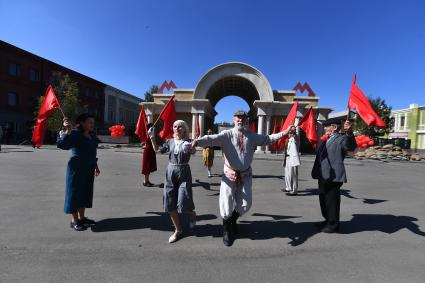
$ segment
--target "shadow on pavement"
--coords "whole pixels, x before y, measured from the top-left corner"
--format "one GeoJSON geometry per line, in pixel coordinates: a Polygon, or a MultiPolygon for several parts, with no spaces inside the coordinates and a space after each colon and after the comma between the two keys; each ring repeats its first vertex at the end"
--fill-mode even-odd
{"type": "MultiPolygon", "coordinates": [[[[296,223],[285,219],[298,218],[301,216],[289,216],[254,213],[253,216],[270,217],[274,220],[246,221],[240,221],[238,239],[265,240],[275,238],[286,238],[290,239],[289,245],[296,246],[304,244],[308,239],[321,232],[316,226],[317,222],[304,222],[296,223]]],[[[406,216],[363,214],[354,214],[353,219],[349,221],[341,222],[339,234],[350,234],[369,231],[376,231],[391,234],[405,228],[418,235],[425,237],[425,232],[421,231],[418,225],[413,222],[418,220],[412,217],[406,216]]],[[[194,235],[198,237],[222,237],[222,226],[208,224],[197,226],[194,235]]]]}
{"type": "Polygon", "coordinates": [[[281,180],[285,178],[281,175],[260,175],[256,174],[251,177],[253,178],[274,178],[279,179],[281,180]]]}
{"type": "Polygon", "coordinates": [[[419,226],[414,222],[419,220],[409,216],[399,216],[388,214],[353,214],[353,218],[349,221],[345,221],[340,223],[340,234],[351,234],[360,232],[371,231],[379,231],[384,233],[391,234],[403,229],[408,229],[413,233],[425,237],[425,232],[421,231],[419,226]]]}
{"type": "MultiPolygon", "coordinates": [[[[100,232],[123,231],[128,230],[147,229],[163,231],[172,231],[172,227],[170,218],[168,213],[162,212],[148,212],[145,214],[151,214],[148,216],[131,217],[119,218],[110,218],[101,220],[96,223],[96,225],[91,227],[92,232],[100,232]]],[[[205,214],[203,215],[197,215],[197,222],[208,220],[216,219],[218,216],[211,214],[205,214]]],[[[187,227],[187,216],[182,214],[181,218],[183,227],[187,227]]]]}
{"type": "MultiPolygon", "coordinates": [[[[386,200],[380,199],[376,199],[358,198],[351,195],[351,190],[347,189],[340,189],[341,195],[348,198],[353,199],[360,199],[366,204],[376,204],[384,202],[388,201],[386,200]]],[[[298,196],[311,196],[318,195],[318,189],[316,188],[309,188],[307,189],[298,191],[298,196]]]]}
{"type": "MultiPolygon", "coordinates": [[[[287,220],[302,217],[300,216],[291,216],[255,213],[251,216],[260,217],[269,217],[273,220],[255,220],[251,221],[243,220],[239,222],[239,232],[237,239],[265,240],[276,238],[287,238],[290,240],[289,245],[297,246],[302,244],[321,231],[314,225],[318,222],[301,222],[297,223],[287,220]]],[[[425,237],[425,232],[415,223],[418,219],[408,216],[399,216],[387,214],[354,214],[351,220],[341,222],[339,234],[352,234],[362,232],[371,232],[375,231],[390,234],[395,233],[403,229],[407,229],[414,234],[425,237]]],[[[161,212],[147,212],[148,216],[120,218],[111,218],[98,221],[96,225],[91,227],[92,232],[104,232],[145,229],[164,231],[172,231],[172,227],[170,219],[167,213],[161,212]]],[[[188,232],[186,236],[205,237],[222,237],[222,224],[209,224],[199,225],[199,222],[208,220],[217,219],[217,216],[212,214],[197,215],[197,225],[194,231],[188,232]]],[[[187,216],[182,216],[182,223],[183,227],[187,227],[187,216]]]]}
{"type": "Polygon", "coordinates": [[[214,191],[218,191],[216,190],[212,190],[211,187],[211,186],[215,187],[220,186],[220,183],[212,183],[200,181],[199,179],[195,179],[195,181],[192,185],[192,187],[201,187],[205,189],[205,190],[214,191]]]}

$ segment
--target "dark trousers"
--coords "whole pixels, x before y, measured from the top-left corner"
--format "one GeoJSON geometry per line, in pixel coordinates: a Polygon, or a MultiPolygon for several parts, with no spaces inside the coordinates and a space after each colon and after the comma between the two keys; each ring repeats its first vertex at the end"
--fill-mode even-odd
{"type": "Polygon", "coordinates": [[[341,182],[326,182],[319,179],[319,197],[321,212],[327,223],[326,225],[334,229],[338,229],[339,225],[340,215],[340,188],[343,183],[341,182]]]}

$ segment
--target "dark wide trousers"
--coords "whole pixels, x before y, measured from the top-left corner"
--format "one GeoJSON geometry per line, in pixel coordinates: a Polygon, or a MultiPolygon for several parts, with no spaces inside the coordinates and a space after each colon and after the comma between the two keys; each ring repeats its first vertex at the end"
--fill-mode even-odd
{"type": "Polygon", "coordinates": [[[319,197],[321,212],[327,223],[326,226],[327,226],[333,229],[338,229],[339,225],[340,215],[340,203],[341,199],[340,194],[340,188],[343,183],[341,182],[327,182],[319,180],[319,197]]]}

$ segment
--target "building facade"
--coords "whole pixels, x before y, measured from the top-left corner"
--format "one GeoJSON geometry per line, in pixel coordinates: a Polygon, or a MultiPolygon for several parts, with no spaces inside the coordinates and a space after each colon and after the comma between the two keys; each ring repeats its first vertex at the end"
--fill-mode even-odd
{"type": "Polygon", "coordinates": [[[411,143],[410,145],[412,149],[421,150],[425,150],[425,106],[420,106],[417,104],[410,104],[409,108],[396,110],[392,111],[391,115],[394,119],[394,127],[389,135],[389,138],[399,138],[410,139],[411,143]]]}
{"type": "Polygon", "coordinates": [[[97,127],[104,130],[109,123],[108,116],[106,112],[109,107],[105,102],[105,92],[107,92],[113,97],[119,97],[118,102],[119,107],[115,109],[113,115],[118,118],[117,122],[124,123],[131,122],[131,126],[134,122],[134,111],[139,108],[140,99],[129,94],[109,86],[101,82],[72,70],[0,40],[0,126],[12,133],[13,137],[12,142],[19,143],[30,139],[35,120],[35,112],[38,102],[38,98],[44,94],[49,84],[53,82],[54,78],[53,74],[58,71],[63,75],[69,75],[72,81],[78,83],[80,101],[85,111],[95,116],[97,127]],[[120,98],[123,98],[123,103],[119,104],[120,98]]]}
{"type": "Polygon", "coordinates": [[[140,105],[139,105],[142,101],[142,99],[129,94],[123,91],[110,86],[105,86],[105,100],[104,121],[106,126],[108,127],[115,124],[125,125],[128,130],[135,129],[135,128],[140,110],[140,105]]]}
{"type": "MultiPolygon", "coordinates": [[[[256,123],[257,132],[261,134],[271,134],[273,121],[280,121],[286,117],[296,100],[299,104],[297,118],[298,121],[312,105],[317,119],[319,121],[318,134],[322,133],[321,122],[327,119],[328,115],[333,109],[328,107],[319,107],[318,104],[320,98],[316,96],[296,96],[296,90],[273,90],[266,77],[257,69],[247,64],[239,62],[229,62],[217,66],[207,71],[198,83],[194,89],[174,89],[175,103],[177,118],[187,121],[189,124],[192,138],[195,134],[195,130],[197,119],[199,119],[200,131],[202,136],[206,131],[206,129],[213,127],[215,117],[217,113],[214,108],[220,99],[227,96],[237,96],[245,100],[251,108],[249,112],[250,120],[256,123]]],[[[170,95],[158,94],[154,94],[154,102],[142,102],[145,108],[148,121],[155,121],[163,108],[166,102],[170,99],[170,95]]],[[[269,151],[269,146],[265,147],[258,147],[256,151],[269,151]]]]}

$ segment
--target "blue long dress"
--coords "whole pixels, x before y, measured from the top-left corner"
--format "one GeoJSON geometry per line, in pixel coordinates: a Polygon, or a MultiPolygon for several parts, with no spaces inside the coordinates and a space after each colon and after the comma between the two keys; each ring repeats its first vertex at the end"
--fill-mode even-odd
{"type": "Polygon", "coordinates": [[[72,149],[70,160],[68,162],[66,174],[66,184],[64,208],[64,212],[68,214],[77,212],[78,208],[92,208],[93,194],[94,172],[97,162],[97,147],[100,141],[95,134],[91,134],[90,138],[85,136],[80,130],[72,130],[70,135],[65,135],[57,140],[57,147],[64,150],[72,149]]]}

